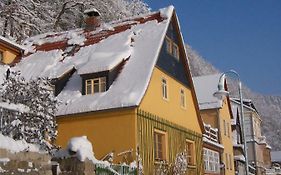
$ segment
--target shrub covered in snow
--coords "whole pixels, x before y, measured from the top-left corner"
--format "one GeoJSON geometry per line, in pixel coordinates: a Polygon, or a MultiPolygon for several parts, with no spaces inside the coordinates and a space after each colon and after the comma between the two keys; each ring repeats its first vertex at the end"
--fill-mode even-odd
{"type": "Polygon", "coordinates": [[[185,175],[188,167],[187,159],[187,155],[185,151],[178,153],[176,156],[174,163],[169,163],[165,161],[161,161],[158,165],[158,167],[156,167],[155,172],[156,175],[164,175],[168,174],[177,175],[185,175]]]}
{"type": "Polygon", "coordinates": [[[57,133],[56,128],[56,121],[54,116],[57,105],[57,101],[53,94],[53,91],[50,85],[48,80],[43,78],[39,78],[35,80],[31,80],[27,82],[23,77],[21,77],[19,72],[11,72],[0,88],[1,95],[0,112],[0,121],[1,131],[3,135],[9,136],[16,140],[25,140],[29,143],[39,144],[45,149],[49,148],[49,143],[53,141],[56,137],[57,133]]]}

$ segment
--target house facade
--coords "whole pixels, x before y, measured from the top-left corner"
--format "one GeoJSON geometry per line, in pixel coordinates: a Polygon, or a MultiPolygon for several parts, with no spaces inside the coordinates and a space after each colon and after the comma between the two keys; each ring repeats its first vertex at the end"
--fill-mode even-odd
{"type": "Polygon", "coordinates": [[[221,163],[220,156],[223,152],[224,148],[220,143],[219,137],[219,133],[217,128],[213,128],[210,124],[204,124],[205,129],[205,133],[203,135],[203,150],[204,170],[204,174],[209,175],[217,175],[221,174],[221,163]]]}
{"type": "MultiPolygon", "coordinates": [[[[246,138],[248,154],[248,161],[250,166],[251,164],[251,167],[249,168],[251,172],[255,174],[260,175],[266,174],[266,169],[270,168],[271,166],[270,154],[271,148],[266,141],[265,135],[264,137],[261,132],[261,127],[262,121],[259,114],[252,101],[248,99],[245,99],[243,103],[244,107],[244,118],[245,116],[244,122],[246,133],[246,138]]],[[[231,101],[232,105],[235,110],[240,111],[240,100],[238,99],[232,99],[231,101]]]]}
{"type": "Polygon", "coordinates": [[[24,49],[23,47],[8,39],[4,37],[0,36],[0,60],[1,64],[9,64],[13,63],[16,59],[21,57],[23,55],[24,49]]]}
{"type": "Polygon", "coordinates": [[[232,107],[233,118],[231,123],[232,133],[232,137],[234,153],[234,159],[235,173],[241,175],[245,175],[246,173],[245,157],[244,146],[243,131],[241,123],[241,119],[240,114],[238,108],[232,105],[231,107],[232,107]]]}
{"type": "MultiPolygon", "coordinates": [[[[177,155],[185,153],[188,165],[187,174],[203,174],[202,149],[202,135],[204,128],[201,118],[182,37],[180,31],[178,19],[172,6],[144,16],[105,24],[98,24],[90,29],[79,29],[71,31],[38,36],[27,40],[25,45],[32,45],[35,49],[35,53],[27,56],[17,65],[22,71],[22,75],[28,79],[38,76],[45,76],[52,79],[56,95],[61,102],[57,114],[58,131],[57,144],[65,148],[68,140],[72,137],[84,135],[92,142],[96,158],[101,159],[110,153],[114,153],[114,163],[130,163],[136,160],[138,167],[142,166],[144,174],[156,174],[162,171],[171,172],[177,155]]],[[[99,17],[99,12],[93,11],[88,15],[96,21],[99,17]]]]}
{"type": "Polygon", "coordinates": [[[225,100],[220,100],[213,96],[213,95],[217,90],[218,83],[221,75],[216,73],[215,75],[211,75],[196,77],[193,78],[194,83],[199,104],[200,112],[204,123],[209,125],[213,128],[217,128],[219,136],[218,135],[219,140],[219,144],[223,145],[223,149],[220,155],[220,174],[233,175],[235,174],[234,163],[234,155],[232,139],[231,125],[231,121],[233,118],[229,98],[223,99],[225,100]]]}

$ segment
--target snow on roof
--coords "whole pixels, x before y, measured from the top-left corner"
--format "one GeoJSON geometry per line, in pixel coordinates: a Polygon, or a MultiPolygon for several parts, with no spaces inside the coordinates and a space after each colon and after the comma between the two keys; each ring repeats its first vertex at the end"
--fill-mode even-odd
{"type": "Polygon", "coordinates": [[[67,40],[68,32],[47,34],[33,37],[26,41],[27,45],[34,47],[38,51],[24,58],[15,66],[22,71],[22,75],[29,79],[44,76],[56,78],[73,68],[77,70],[69,80],[66,86],[58,96],[59,100],[62,101],[56,115],[64,115],[101,110],[115,108],[137,106],[143,97],[148,86],[152,72],[157,60],[174,8],[171,6],[161,11],[169,18],[160,17],[160,12],[152,13],[146,16],[124,21],[120,21],[119,24],[114,24],[113,30],[99,28],[87,34],[79,29],[71,31],[85,36],[84,46],[77,46],[78,50],[72,55],[64,56],[64,52],[65,48],[69,47],[67,40]],[[88,74],[111,69],[126,59],[128,59],[121,72],[107,91],[90,95],[81,95],[82,80],[79,74],[88,74]],[[41,41],[39,45],[37,41],[41,41]]]}
{"type": "Polygon", "coordinates": [[[87,9],[84,11],[84,15],[85,14],[89,13],[94,12],[100,16],[100,12],[95,8],[89,8],[91,9],[87,9]]]}
{"type": "Polygon", "coordinates": [[[11,152],[15,153],[23,151],[38,152],[40,152],[40,146],[38,145],[30,144],[23,140],[18,140],[16,141],[11,138],[7,136],[5,136],[0,133],[0,148],[9,150],[11,152]]]}
{"type": "Polygon", "coordinates": [[[193,80],[195,88],[197,98],[199,105],[200,110],[206,109],[221,108],[222,106],[222,101],[212,95],[218,90],[219,77],[220,79],[221,74],[215,74],[213,75],[209,75],[203,76],[193,77],[193,80]]]}
{"type": "Polygon", "coordinates": [[[281,151],[271,151],[271,158],[272,162],[281,162],[281,151]]]}
{"type": "Polygon", "coordinates": [[[234,160],[242,161],[245,162],[245,158],[244,155],[235,155],[234,158],[234,160]]]}
{"type": "Polygon", "coordinates": [[[4,37],[0,36],[0,42],[5,42],[5,43],[10,45],[11,46],[16,48],[20,50],[25,50],[25,47],[20,45],[15,42],[8,39],[4,37]]]}
{"type": "Polygon", "coordinates": [[[224,146],[223,145],[213,141],[205,137],[203,137],[203,142],[207,143],[212,144],[212,145],[222,149],[224,149],[224,146]]]}

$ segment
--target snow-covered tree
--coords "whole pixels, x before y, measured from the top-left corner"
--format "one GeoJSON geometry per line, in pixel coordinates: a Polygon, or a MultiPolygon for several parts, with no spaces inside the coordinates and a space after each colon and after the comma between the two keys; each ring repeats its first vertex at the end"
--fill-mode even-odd
{"type": "Polygon", "coordinates": [[[178,153],[176,157],[175,162],[173,166],[173,175],[182,175],[186,174],[187,169],[188,167],[187,158],[187,154],[184,150],[184,152],[178,153]]]}
{"type": "Polygon", "coordinates": [[[83,26],[84,20],[83,14],[84,10],[91,8],[96,8],[101,13],[101,17],[104,22],[112,21],[113,20],[117,20],[131,16],[137,15],[149,12],[149,8],[148,8],[147,4],[140,0],[104,0],[100,1],[94,0],[79,0],[81,1],[73,0],[55,0],[55,5],[56,3],[57,8],[54,25],[54,30],[66,30],[70,28],[79,27],[83,26]]]}
{"type": "Polygon", "coordinates": [[[57,105],[57,101],[53,94],[53,91],[49,84],[49,80],[44,78],[39,78],[35,80],[31,80],[27,82],[23,77],[21,77],[19,72],[11,72],[8,78],[4,82],[1,88],[1,100],[0,107],[1,127],[1,131],[3,135],[8,135],[16,139],[23,139],[30,143],[40,144],[45,148],[55,139],[57,134],[56,127],[55,112],[57,105]]]}
{"type": "Polygon", "coordinates": [[[84,20],[83,13],[85,9],[96,8],[101,14],[102,20],[106,22],[140,14],[149,12],[148,5],[141,0],[51,0],[47,1],[41,0],[0,0],[0,27],[1,35],[21,41],[27,37],[36,34],[55,31],[68,30],[73,28],[82,27],[84,20]]]}
{"type": "Polygon", "coordinates": [[[50,28],[53,20],[52,15],[53,17],[53,11],[47,3],[47,2],[39,0],[2,0],[0,4],[0,20],[2,24],[1,29],[2,35],[9,38],[13,38],[19,41],[24,39],[29,36],[42,32],[46,32],[46,29],[50,28]]]}

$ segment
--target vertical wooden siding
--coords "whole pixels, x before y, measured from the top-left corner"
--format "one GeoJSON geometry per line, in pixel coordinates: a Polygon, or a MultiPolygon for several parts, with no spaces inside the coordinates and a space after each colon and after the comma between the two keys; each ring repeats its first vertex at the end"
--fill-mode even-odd
{"type": "Polygon", "coordinates": [[[203,173],[202,168],[203,170],[202,155],[202,136],[199,134],[186,128],[179,126],[159,117],[144,111],[138,108],[137,115],[138,137],[138,141],[140,150],[140,154],[142,158],[142,162],[144,169],[144,175],[150,175],[154,174],[154,148],[153,133],[154,129],[164,130],[167,134],[168,144],[167,153],[168,151],[168,162],[173,163],[177,153],[182,152],[185,148],[186,140],[194,141],[195,144],[196,166],[195,168],[189,167],[187,174],[198,175],[203,173]]]}

